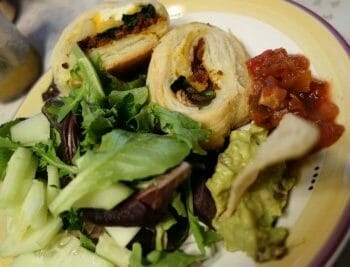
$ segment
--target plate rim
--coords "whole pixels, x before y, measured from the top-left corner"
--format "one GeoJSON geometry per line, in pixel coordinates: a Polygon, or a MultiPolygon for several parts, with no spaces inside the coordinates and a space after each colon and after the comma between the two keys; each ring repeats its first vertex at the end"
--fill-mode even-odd
{"type": "MultiPolygon", "coordinates": [[[[350,203],[349,201],[346,207],[345,207],[341,217],[338,220],[337,224],[333,230],[331,235],[319,251],[311,262],[309,267],[316,267],[328,265],[332,265],[337,259],[343,251],[345,249],[346,245],[350,245],[349,240],[350,242],[350,203]]],[[[299,3],[294,0],[284,0],[291,4],[300,9],[320,22],[337,40],[341,45],[344,50],[350,59],[350,46],[346,40],[340,32],[327,21],[322,17],[312,10],[305,6],[299,3]]]]}
{"type": "MultiPolygon", "coordinates": [[[[310,266],[314,267],[318,266],[322,266],[331,260],[332,256],[335,256],[340,248],[341,250],[341,245],[345,238],[346,234],[348,230],[348,225],[350,225],[350,202],[348,202],[342,213],[342,215],[339,219],[330,236],[327,240],[321,247],[321,248],[311,262],[310,266]]],[[[295,7],[303,10],[305,14],[313,17],[324,26],[330,34],[332,34],[336,39],[350,59],[350,46],[341,34],[330,24],[320,16],[311,10],[293,0],[283,0],[288,3],[289,3],[295,7]]],[[[39,79],[32,88],[35,88],[37,83],[41,83],[39,79]]],[[[17,109],[16,114],[19,112],[21,106],[17,109]]],[[[48,73],[47,73],[43,73],[41,77],[48,73]]]]}

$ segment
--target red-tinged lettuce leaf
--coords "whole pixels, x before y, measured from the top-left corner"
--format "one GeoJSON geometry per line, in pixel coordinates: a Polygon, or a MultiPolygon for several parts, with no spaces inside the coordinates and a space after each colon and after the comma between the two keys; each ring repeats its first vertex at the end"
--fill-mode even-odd
{"type": "Polygon", "coordinates": [[[185,179],[190,178],[191,166],[186,162],[182,162],[180,165],[155,179],[155,183],[126,200],[112,210],[88,209],[82,209],[82,218],[97,225],[110,226],[138,226],[153,227],[162,220],[167,211],[172,199],[173,193],[185,179]]]}

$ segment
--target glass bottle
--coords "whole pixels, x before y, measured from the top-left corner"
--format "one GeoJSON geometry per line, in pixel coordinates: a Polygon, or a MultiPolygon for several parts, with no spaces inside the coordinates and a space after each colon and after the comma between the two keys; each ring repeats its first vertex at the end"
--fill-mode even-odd
{"type": "Polygon", "coordinates": [[[22,94],[39,76],[41,69],[41,65],[39,56],[33,48],[20,33],[13,24],[6,20],[0,12],[0,102],[8,101],[22,94]]]}

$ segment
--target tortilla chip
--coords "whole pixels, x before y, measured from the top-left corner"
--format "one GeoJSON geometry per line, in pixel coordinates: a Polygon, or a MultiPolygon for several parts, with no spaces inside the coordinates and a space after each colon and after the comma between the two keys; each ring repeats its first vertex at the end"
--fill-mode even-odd
{"type": "Polygon", "coordinates": [[[248,188],[254,183],[258,176],[259,172],[267,167],[283,161],[299,158],[303,156],[311,150],[315,145],[318,142],[320,134],[318,128],[312,123],[292,114],[286,114],[281,121],[279,125],[258,149],[254,158],[238,175],[232,184],[227,207],[220,219],[224,219],[230,217],[235,210],[241,197],[248,188]]]}

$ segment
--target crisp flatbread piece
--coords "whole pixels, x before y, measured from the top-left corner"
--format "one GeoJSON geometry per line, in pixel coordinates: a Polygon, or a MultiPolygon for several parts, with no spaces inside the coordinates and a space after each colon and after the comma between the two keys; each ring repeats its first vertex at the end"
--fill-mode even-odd
{"type": "Polygon", "coordinates": [[[278,126],[258,149],[254,158],[238,175],[232,184],[230,194],[226,211],[222,214],[221,219],[229,218],[235,210],[241,197],[248,188],[254,183],[258,176],[259,172],[267,167],[283,161],[299,158],[305,155],[311,150],[318,141],[320,134],[318,128],[312,123],[292,114],[286,114],[283,118],[278,126]]]}

